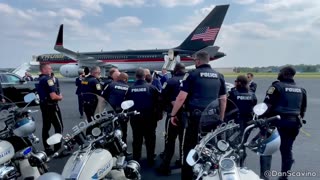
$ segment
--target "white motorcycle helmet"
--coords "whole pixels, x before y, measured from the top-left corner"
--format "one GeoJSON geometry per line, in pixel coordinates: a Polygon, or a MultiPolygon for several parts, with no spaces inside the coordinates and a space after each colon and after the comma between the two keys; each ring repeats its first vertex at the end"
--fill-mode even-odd
{"type": "Polygon", "coordinates": [[[273,128],[273,129],[270,128],[266,134],[267,137],[260,136],[258,140],[255,141],[257,142],[255,147],[251,147],[252,150],[260,155],[265,156],[271,155],[277,151],[279,150],[281,142],[280,136],[278,131],[277,128],[273,128]]]}
{"type": "Polygon", "coordinates": [[[49,173],[46,173],[40,176],[37,180],[64,180],[64,178],[60,175],[57,173],[51,172],[47,172],[49,173]]]}
{"type": "Polygon", "coordinates": [[[16,136],[21,137],[26,137],[31,134],[34,133],[36,129],[35,122],[32,118],[33,117],[25,117],[19,120],[18,120],[14,126],[14,128],[13,132],[16,136]]]}

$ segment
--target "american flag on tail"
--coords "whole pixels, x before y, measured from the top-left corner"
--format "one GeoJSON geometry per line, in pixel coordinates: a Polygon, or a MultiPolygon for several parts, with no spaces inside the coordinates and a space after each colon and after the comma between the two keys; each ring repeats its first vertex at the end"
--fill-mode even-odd
{"type": "Polygon", "coordinates": [[[192,36],[191,40],[201,40],[202,38],[202,41],[210,41],[215,40],[220,28],[201,27],[197,29],[195,30],[197,31],[195,31],[193,36],[192,36]]]}

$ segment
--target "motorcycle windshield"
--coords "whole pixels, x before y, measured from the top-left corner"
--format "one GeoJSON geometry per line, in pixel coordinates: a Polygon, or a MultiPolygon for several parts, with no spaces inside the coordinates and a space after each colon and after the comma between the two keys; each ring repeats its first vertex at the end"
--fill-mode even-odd
{"type": "Polygon", "coordinates": [[[97,106],[95,110],[95,114],[100,114],[104,113],[111,114],[115,114],[115,110],[113,108],[102,96],[96,95],[96,96],[98,100],[97,106]]]}
{"type": "Polygon", "coordinates": [[[220,113],[220,104],[219,99],[216,99],[210,103],[209,104],[201,113],[201,115],[199,125],[199,129],[201,134],[205,134],[214,131],[217,126],[221,122],[220,113]]]}

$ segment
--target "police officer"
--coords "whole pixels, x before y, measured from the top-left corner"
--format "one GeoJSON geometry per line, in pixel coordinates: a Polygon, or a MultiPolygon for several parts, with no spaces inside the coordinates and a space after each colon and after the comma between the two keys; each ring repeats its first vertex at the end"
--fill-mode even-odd
{"type": "Polygon", "coordinates": [[[254,93],[249,90],[248,84],[248,80],[244,75],[240,75],[236,78],[235,83],[235,88],[232,89],[228,94],[228,98],[227,107],[234,105],[238,108],[238,112],[236,117],[235,118],[236,123],[240,124],[240,125],[242,132],[245,128],[248,121],[252,120],[253,111],[253,107],[257,104],[257,99],[254,93]]]}
{"type": "Polygon", "coordinates": [[[155,150],[155,146],[156,138],[155,130],[157,126],[157,120],[154,116],[155,111],[159,96],[159,91],[152,85],[148,84],[145,80],[145,75],[144,70],[139,68],[136,72],[136,81],[128,90],[126,97],[127,100],[134,100],[134,105],[132,110],[137,110],[141,114],[134,116],[129,120],[132,128],[133,138],[133,160],[139,161],[141,157],[141,150],[143,141],[143,137],[145,139],[145,143],[147,152],[147,161],[149,166],[152,166],[154,163],[155,153],[154,155],[155,150]]]}
{"type": "MultiPolygon", "coordinates": [[[[43,122],[42,137],[44,147],[47,154],[51,155],[53,152],[49,145],[45,142],[49,137],[49,131],[51,127],[52,124],[55,130],[55,133],[59,133],[61,134],[63,130],[63,123],[62,121],[60,109],[58,105],[58,101],[61,101],[63,98],[61,94],[59,94],[55,84],[53,80],[52,79],[51,74],[52,70],[50,65],[48,64],[42,64],[41,63],[40,68],[41,73],[39,77],[39,84],[35,85],[40,98],[40,107],[41,109],[43,122]]],[[[58,151],[60,149],[61,145],[62,144],[58,144],[54,146],[54,151],[58,151]]]]}
{"type": "Polygon", "coordinates": [[[86,115],[88,123],[89,122],[91,122],[94,115],[95,110],[98,102],[96,95],[101,95],[101,90],[102,92],[100,81],[98,80],[100,76],[101,72],[100,67],[96,66],[93,66],[90,71],[90,75],[84,78],[81,83],[81,90],[83,97],[83,101],[84,111],[86,115]]]}
{"type": "Polygon", "coordinates": [[[78,109],[80,114],[80,118],[83,118],[83,99],[81,89],[81,81],[85,78],[84,71],[85,70],[79,70],[79,73],[78,71],[79,76],[76,78],[75,83],[77,87],[76,92],[77,97],[78,95],[78,109]]]}
{"type": "MultiPolygon", "coordinates": [[[[257,103],[257,99],[255,95],[252,91],[249,90],[248,81],[247,77],[243,75],[240,75],[236,78],[235,83],[235,88],[232,89],[228,94],[227,109],[231,106],[235,106],[238,110],[234,117],[235,122],[240,125],[241,132],[239,137],[241,138],[244,130],[247,126],[247,122],[251,120],[252,120],[253,114],[253,108],[257,103]]],[[[244,161],[246,157],[246,152],[244,152],[244,156],[243,157],[240,161],[240,166],[243,167],[244,161]]],[[[239,142],[242,140],[238,138],[239,142]]]]}
{"type": "MultiPolygon", "coordinates": [[[[181,147],[183,131],[183,127],[181,125],[177,126],[172,125],[170,122],[170,115],[175,100],[180,91],[181,83],[182,85],[182,80],[185,74],[185,67],[182,63],[177,63],[175,67],[173,72],[174,76],[164,83],[162,93],[163,100],[166,108],[165,108],[167,113],[166,124],[166,130],[165,149],[164,154],[163,161],[159,168],[158,167],[157,172],[163,175],[169,175],[171,171],[170,168],[170,162],[174,153],[175,149],[175,142],[178,135],[179,137],[179,143],[180,159],[176,162],[180,164],[181,158],[181,152],[182,148],[181,147]]],[[[179,111],[177,115],[179,120],[180,118],[181,120],[181,111],[179,111]]]]}
{"type": "MultiPolygon", "coordinates": [[[[304,118],[306,107],[307,98],[305,89],[301,87],[297,86],[293,78],[296,72],[294,68],[290,66],[286,66],[281,69],[278,75],[278,81],[273,82],[266,93],[264,101],[269,107],[267,114],[269,116],[280,115],[281,119],[276,124],[281,138],[281,142],[280,149],[282,161],[281,172],[286,172],[290,171],[293,163],[292,148],[294,141],[299,132],[299,130],[302,125],[302,118],[304,118]]],[[[261,176],[266,179],[269,177],[264,177],[264,170],[270,170],[271,162],[271,157],[265,157],[261,156],[261,176]]],[[[287,179],[287,176],[283,176],[279,179],[287,179]]]]}
{"type": "MultiPolygon", "coordinates": [[[[126,94],[129,87],[128,83],[127,85],[128,80],[128,76],[127,73],[120,73],[120,74],[117,81],[114,81],[105,87],[102,93],[102,96],[106,99],[104,100],[108,101],[113,108],[117,113],[120,113],[122,111],[121,107],[121,103],[124,101],[125,97],[126,94]]],[[[123,133],[122,139],[126,144],[127,132],[127,121],[120,121],[121,129],[123,133]]]]}
{"type": "Polygon", "coordinates": [[[0,81],[0,99],[2,103],[5,103],[6,101],[4,95],[2,85],[0,81]]]}
{"type": "Polygon", "coordinates": [[[249,89],[254,93],[255,93],[257,88],[257,84],[253,81],[253,77],[254,77],[253,73],[247,73],[247,77],[249,82],[249,89]]]}
{"type": "Polygon", "coordinates": [[[223,119],[226,107],[226,90],[224,78],[221,74],[212,69],[208,63],[210,58],[208,52],[202,51],[197,53],[195,57],[195,63],[196,69],[186,74],[183,79],[183,84],[174,104],[171,114],[171,122],[173,125],[177,125],[177,121],[182,121],[177,118],[177,113],[183,104],[185,102],[186,110],[189,115],[188,122],[188,126],[187,126],[184,139],[183,150],[184,155],[182,169],[182,179],[192,179],[192,168],[185,162],[187,154],[189,153],[190,149],[194,148],[198,141],[198,137],[199,117],[197,112],[202,111],[206,108],[208,104],[215,100],[219,98],[220,108],[220,118],[223,119]]]}

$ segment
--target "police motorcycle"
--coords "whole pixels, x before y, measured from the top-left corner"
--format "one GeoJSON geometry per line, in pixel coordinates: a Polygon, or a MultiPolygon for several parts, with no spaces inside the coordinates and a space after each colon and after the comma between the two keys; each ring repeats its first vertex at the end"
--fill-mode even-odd
{"type": "Polygon", "coordinates": [[[47,167],[46,163],[47,157],[44,151],[38,151],[31,145],[39,142],[39,139],[33,134],[36,130],[34,118],[29,114],[37,111],[26,110],[27,106],[34,101],[39,102],[37,97],[34,93],[30,93],[24,96],[24,102],[28,104],[22,109],[20,109],[13,103],[8,99],[6,101],[10,103],[0,104],[1,111],[0,116],[0,179],[21,179],[36,178],[47,171],[47,167]]]}
{"type": "Polygon", "coordinates": [[[117,114],[115,114],[112,107],[102,97],[98,96],[98,104],[93,121],[89,123],[78,131],[71,135],[68,135],[64,137],[60,134],[55,134],[48,138],[46,142],[50,145],[53,145],[62,142],[63,146],[60,150],[53,155],[53,157],[57,156],[65,149],[71,150],[77,144],[78,148],[68,160],[63,169],[62,176],[67,179],[77,179],[81,180],[94,179],[140,179],[140,166],[138,162],[132,160],[128,162],[125,159],[124,153],[127,149],[127,145],[122,140],[122,132],[119,128],[119,121],[133,115],[139,114],[139,112],[135,111],[125,113],[124,111],[129,109],[134,105],[134,101],[125,101],[120,105],[124,112],[117,114]],[[91,134],[85,136],[85,132],[91,129],[91,134]]]}
{"type": "Polygon", "coordinates": [[[246,154],[246,148],[249,144],[247,141],[253,129],[260,128],[260,133],[267,131],[263,139],[262,138],[254,149],[252,146],[252,150],[260,155],[271,155],[279,149],[280,145],[280,137],[276,128],[269,127],[269,123],[275,122],[276,120],[280,119],[280,116],[276,116],[266,119],[258,119],[259,116],[266,112],[267,108],[267,105],[263,103],[259,104],[254,107],[254,112],[255,114],[252,121],[249,121],[247,126],[242,134],[240,143],[237,139],[239,135],[240,125],[231,120],[226,123],[221,123],[213,132],[211,127],[220,120],[219,113],[219,101],[215,100],[202,112],[199,124],[200,126],[200,137],[202,138],[199,143],[195,148],[189,151],[186,161],[191,167],[193,165],[194,179],[213,180],[223,180],[232,179],[237,180],[244,179],[244,180],[248,179],[252,180],[256,179],[260,179],[256,173],[240,164],[244,161],[246,154]]]}

